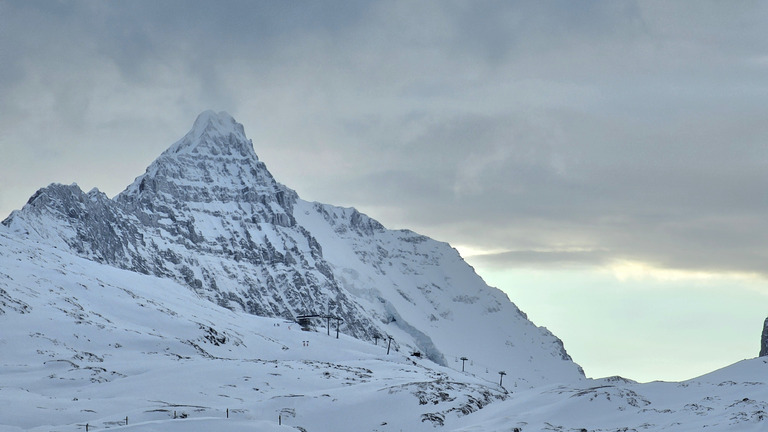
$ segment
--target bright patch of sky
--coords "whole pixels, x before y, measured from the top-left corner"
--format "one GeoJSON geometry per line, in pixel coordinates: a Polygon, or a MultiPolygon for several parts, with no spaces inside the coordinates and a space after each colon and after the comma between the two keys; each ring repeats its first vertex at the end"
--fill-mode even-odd
{"type": "Polygon", "coordinates": [[[587,375],[594,378],[619,375],[642,382],[658,380],[681,381],[695,377],[744,359],[756,357],[759,347],[759,335],[766,312],[766,280],[746,275],[730,275],[672,272],[638,263],[623,263],[603,268],[576,266],[564,268],[527,268],[501,269],[479,263],[470,257],[466,259],[490,285],[502,289],[537,325],[544,325],[563,340],[566,348],[576,362],[583,366],[587,375]]]}

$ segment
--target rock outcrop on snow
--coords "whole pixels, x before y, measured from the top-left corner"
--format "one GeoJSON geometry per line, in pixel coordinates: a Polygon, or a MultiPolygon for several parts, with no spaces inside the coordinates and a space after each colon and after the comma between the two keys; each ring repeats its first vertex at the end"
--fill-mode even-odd
{"type": "Polygon", "coordinates": [[[761,345],[759,357],[768,356],[768,318],[766,318],[764,322],[763,327],[761,338],[761,345]]]}
{"type": "MultiPolygon", "coordinates": [[[[420,352],[438,364],[454,366],[460,356],[471,356],[474,367],[507,372],[520,386],[581,379],[584,373],[568,356],[561,341],[547,330],[536,326],[499,290],[487,286],[451,246],[406,230],[390,230],[357,210],[304,201],[294,191],[277,182],[257,156],[242,126],[227,114],[206,111],[197,118],[191,131],[160,155],[138,178],[113,200],[95,189],[85,194],[78,186],[54,184],[38,191],[21,210],[15,211],[2,223],[17,235],[69,250],[85,258],[119,268],[179,281],[202,297],[230,309],[261,316],[294,319],[300,315],[334,316],[342,320],[341,331],[362,340],[392,336],[396,347],[420,352]]],[[[325,319],[315,324],[325,326],[325,319]]]]}

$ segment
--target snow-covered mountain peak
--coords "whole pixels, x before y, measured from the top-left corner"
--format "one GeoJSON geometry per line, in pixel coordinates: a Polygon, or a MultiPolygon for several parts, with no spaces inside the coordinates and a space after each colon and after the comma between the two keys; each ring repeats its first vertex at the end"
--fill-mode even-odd
{"type": "Polygon", "coordinates": [[[300,315],[316,315],[327,334],[333,317],[343,333],[375,344],[379,339],[392,340],[392,349],[403,349],[444,366],[463,368],[458,359],[470,354],[469,368],[490,375],[502,370],[509,374],[508,381],[522,387],[583,379],[583,373],[565,352],[562,342],[544,328],[536,327],[501,291],[487,286],[451,246],[408,231],[394,231],[352,208],[348,209],[300,200],[296,193],[276,181],[258,158],[241,125],[226,113],[202,112],[189,132],[159,156],[137,179],[113,200],[98,192],[86,194],[77,187],[49,186],[36,199],[2,223],[17,235],[73,252],[82,257],[120,268],[176,281],[190,288],[196,295],[231,310],[263,316],[297,320],[300,315]]]}
{"type": "Polygon", "coordinates": [[[252,142],[246,137],[243,125],[239,123],[232,117],[225,112],[216,113],[210,110],[203,112],[198,116],[189,132],[181,139],[172,145],[161,155],[159,159],[170,159],[188,157],[193,157],[199,161],[209,159],[216,161],[241,159],[247,161],[258,161],[258,157],[254,151],[252,142]]]}
{"type": "Polygon", "coordinates": [[[116,198],[121,203],[153,202],[170,199],[180,202],[226,203],[233,202],[277,202],[278,206],[273,209],[279,213],[290,208],[296,197],[295,192],[276,182],[264,163],[259,160],[253,148],[252,142],[246,137],[243,126],[225,112],[205,111],[198,116],[191,130],[159,156],[147,169],[144,175],[140,176],[116,198]]]}
{"type": "Polygon", "coordinates": [[[175,152],[188,151],[192,153],[207,153],[212,156],[217,156],[221,154],[238,154],[243,157],[259,159],[253,151],[253,146],[250,141],[245,135],[245,130],[242,124],[238,123],[232,116],[223,111],[216,113],[211,110],[200,113],[186,136],[169,150],[175,152]]]}
{"type": "Polygon", "coordinates": [[[235,130],[243,134],[244,134],[242,125],[237,122],[230,114],[224,111],[216,112],[212,110],[207,110],[202,112],[201,112],[195,120],[193,130],[199,133],[208,128],[218,129],[224,132],[235,130]]]}
{"type": "Polygon", "coordinates": [[[189,133],[181,140],[169,149],[172,152],[190,151],[194,153],[203,150],[211,152],[210,154],[215,155],[224,152],[235,150],[243,156],[255,156],[252,145],[245,135],[243,125],[239,123],[230,115],[224,111],[217,113],[211,110],[207,110],[198,115],[189,133]]]}

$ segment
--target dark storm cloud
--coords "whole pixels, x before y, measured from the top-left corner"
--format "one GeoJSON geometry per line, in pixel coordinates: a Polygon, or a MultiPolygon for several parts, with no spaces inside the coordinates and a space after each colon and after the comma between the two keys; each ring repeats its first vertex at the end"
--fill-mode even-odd
{"type": "MultiPolygon", "coordinates": [[[[360,207],[389,226],[412,228],[442,240],[479,249],[510,251],[483,258],[498,265],[604,264],[614,259],[631,259],[671,268],[761,272],[768,227],[764,194],[768,161],[765,99],[768,95],[768,39],[764,38],[765,4],[757,2],[382,2],[188,2],[176,1],[86,2],[20,2],[0,2],[0,89],[2,93],[0,146],[19,167],[43,166],[43,181],[81,181],[61,165],[47,170],[44,162],[60,160],[77,170],[126,160],[107,177],[86,180],[115,194],[176,138],[183,134],[198,112],[208,108],[227,110],[245,125],[258,153],[278,178],[307,199],[360,207]]],[[[0,199],[5,214],[25,201],[19,192],[10,203],[10,184],[28,195],[42,185],[37,177],[20,186],[21,172],[4,166],[0,199]]]]}

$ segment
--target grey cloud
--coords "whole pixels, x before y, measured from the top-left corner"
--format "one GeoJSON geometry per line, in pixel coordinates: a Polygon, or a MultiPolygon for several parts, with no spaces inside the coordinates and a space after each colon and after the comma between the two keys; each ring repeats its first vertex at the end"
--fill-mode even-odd
{"type": "Polygon", "coordinates": [[[768,228],[763,188],[768,161],[760,137],[768,137],[768,130],[751,118],[711,118],[691,126],[646,132],[637,126],[612,131],[606,119],[589,119],[577,114],[559,112],[550,116],[538,116],[535,121],[522,121],[523,116],[485,118],[473,116],[456,117],[424,127],[423,134],[400,149],[410,156],[395,169],[387,159],[379,159],[378,167],[371,163],[368,172],[355,179],[354,202],[374,208],[396,226],[411,226],[436,237],[444,236],[458,243],[493,249],[511,249],[519,252],[499,255],[494,261],[518,265],[572,262],[602,264],[609,257],[644,261],[664,267],[762,273],[763,246],[768,228]],[[600,250],[600,253],[560,252],[569,249],[600,250]],[[562,117],[582,119],[577,125],[562,121],[562,117]]]}
{"type": "Polygon", "coordinates": [[[516,265],[602,264],[610,258],[635,259],[670,267],[762,272],[766,201],[762,198],[768,160],[764,100],[768,90],[768,43],[763,36],[766,8],[762,3],[726,3],[608,2],[249,2],[0,2],[0,73],[2,150],[34,177],[20,184],[23,172],[3,169],[3,185],[16,180],[18,192],[0,191],[0,204],[7,214],[46,181],[80,182],[116,193],[168,145],[183,134],[198,112],[208,108],[227,110],[246,126],[258,153],[278,178],[308,199],[356,206],[393,227],[409,227],[442,240],[482,248],[518,251],[487,259],[516,265]],[[117,165],[121,165],[100,177],[85,167],[117,165]],[[48,164],[55,160],[78,169],[78,174],[48,164]]]}

